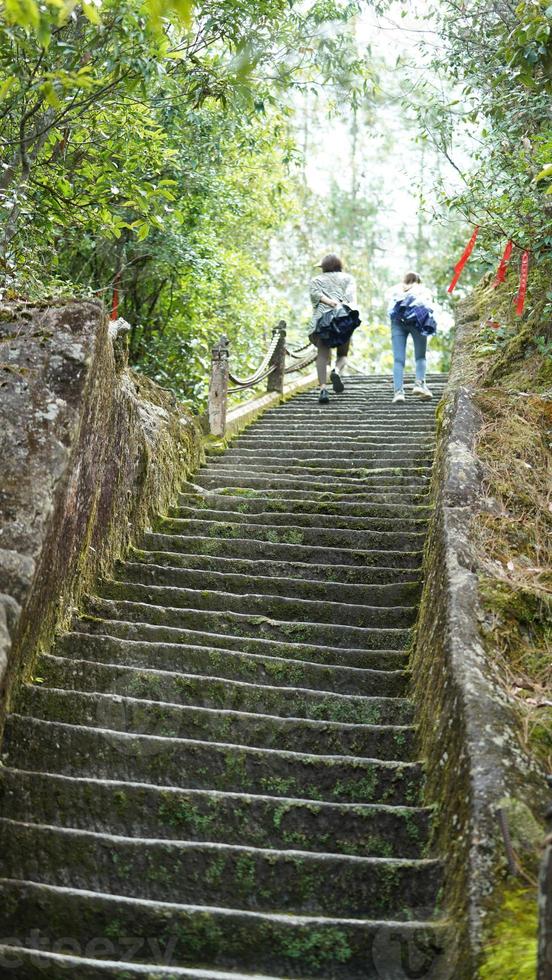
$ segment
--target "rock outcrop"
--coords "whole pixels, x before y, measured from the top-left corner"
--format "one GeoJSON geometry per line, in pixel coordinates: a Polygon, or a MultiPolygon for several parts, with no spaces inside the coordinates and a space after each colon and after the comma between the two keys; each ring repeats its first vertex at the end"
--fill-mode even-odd
{"type": "Polygon", "coordinates": [[[8,696],[16,678],[30,674],[35,651],[48,646],[56,627],[66,621],[83,592],[99,573],[104,573],[159,510],[167,508],[190,467],[196,466],[202,450],[199,429],[169,394],[126,368],[124,323],[110,324],[101,306],[89,301],[41,307],[21,303],[0,307],[0,730],[8,696]]]}

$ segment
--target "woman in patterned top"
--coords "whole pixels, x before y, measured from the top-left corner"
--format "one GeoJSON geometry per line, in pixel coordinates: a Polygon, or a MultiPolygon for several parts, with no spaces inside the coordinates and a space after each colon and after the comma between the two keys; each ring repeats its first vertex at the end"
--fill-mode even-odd
{"type": "MultiPolygon", "coordinates": [[[[356,283],[353,276],[344,272],[341,259],[336,254],[329,254],[321,262],[322,273],[314,278],[310,284],[310,296],[313,307],[312,327],[313,331],[320,316],[331,308],[337,308],[343,304],[356,308],[356,283]]],[[[331,348],[325,345],[315,333],[311,333],[309,338],[318,349],[316,364],[320,389],[319,404],[329,404],[327,388],[327,370],[331,357],[331,348]]],[[[346,361],[350,345],[350,340],[336,348],[337,358],[335,368],[331,371],[330,378],[334,391],[339,394],[345,390],[341,377],[346,361]]]]}

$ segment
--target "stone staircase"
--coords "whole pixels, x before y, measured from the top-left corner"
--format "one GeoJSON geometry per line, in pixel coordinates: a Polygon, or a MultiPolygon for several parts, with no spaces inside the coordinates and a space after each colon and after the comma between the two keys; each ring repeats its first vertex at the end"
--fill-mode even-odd
{"type": "MultiPolygon", "coordinates": [[[[446,925],[437,912],[441,865],[427,854],[431,813],[421,805],[423,769],[416,755],[414,709],[408,698],[407,648],[417,612],[437,399],[392,406],[388,378],[348,378],[346,392],[321,408],[312,390],[267,413],[222,454],[213,454],[182,494],[178,505],[88,601],[85,612],[40,661],[34,681],[23,688],[7,726],[0,796],[0,976],[23,978],[240,978],[438,978],[444,956],[446,925]]],[[[444,385],[443,375],[429,378],[437,396],[444,385]]]]}

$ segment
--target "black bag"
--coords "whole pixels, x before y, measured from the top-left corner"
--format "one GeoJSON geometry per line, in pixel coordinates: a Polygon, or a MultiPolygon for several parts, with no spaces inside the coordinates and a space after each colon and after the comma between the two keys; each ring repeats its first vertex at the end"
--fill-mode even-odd
{"type": "Polygon", "coordinates": [[[362,322],[359,316],[359,312],[345,305],[330,309],[318,318],[313,334],[327,347],[337,347],[347,342],[351,337],[354,331],[362,322]]]}

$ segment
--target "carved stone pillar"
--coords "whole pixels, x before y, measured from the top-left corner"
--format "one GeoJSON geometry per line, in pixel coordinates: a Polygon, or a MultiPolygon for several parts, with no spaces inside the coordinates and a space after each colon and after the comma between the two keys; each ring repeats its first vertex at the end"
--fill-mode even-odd
{"type": "Polygon", "coordinates": [[[224,437],[226,424],[229,361],[229,342],[227,337],[223,336],[219,342],[213,346],[212,351],[210,385],[209,389],[208,406],[209,430],[212,435],[224,437]]]}
{"type": "Polygon", "coordinates": [[[283,393],[284,383],[286,332],[286,323],[282,319],[273,330],[273,338],[278,335],[278,342],[271,359],[269,367],[276,367],[268,376],[267,387],[267,392],[276,392],[283,393]]]}

